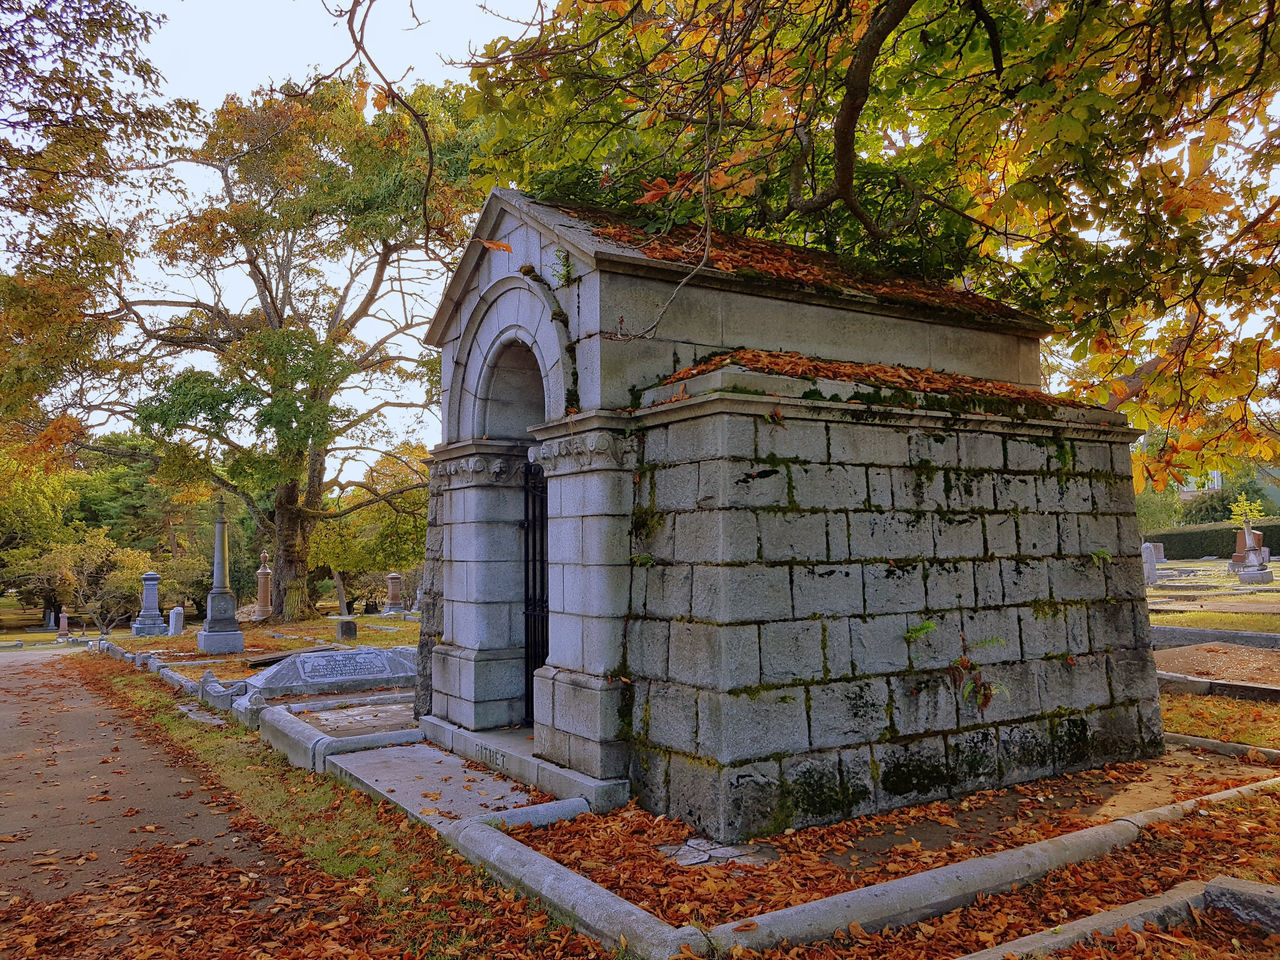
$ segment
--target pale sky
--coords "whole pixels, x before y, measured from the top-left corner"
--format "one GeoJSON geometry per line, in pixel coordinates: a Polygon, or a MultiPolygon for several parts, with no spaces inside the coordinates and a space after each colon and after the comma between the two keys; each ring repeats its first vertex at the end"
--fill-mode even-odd
{"type": "MultiPolygon", "coordinates": [[[[170,96],[196,99],[206,108],[217,107],[228,93],[246,94],[267,82],[304,78],[316,67],[328,72],[351,53],[345,24],[332,20],[320,0],[143,0],[143,5],[169,18],[149,48],[150,61],[166,76],[170,96]]],[[[465,59],[469,43],[478,47],[491,38],[514,31],[494,14],[484,12],[476,0],[417,0],[414,7],[424,24],[413,31],[409,0],[380,0],[370,21],[370,48],[389,76],[396,78],[408,67],[420,81],[438,83],[447,80],[466,82],[466,71],[444,65],[441,58],[465,59]]],[[[486,7],[512,16],[532,11],[534,0],[489,0],[486,7]]]]}
{"type": "MultiPolygon", "coordinates": [[[[334,21],[320,0],[139,0],[141,5],[169,18],[147,50],[148,59],[165,75],[167,97],[194,99],[207,111],[218,107],[229,93],[246,96],[259,87],[330,71],[348,57],[352,50],[345,22],[334,21]]],[[[467,71],[444,65],[444,58],[464,59],[471,44],[478,48],[495,36],[517,33],[513,25],[481,9],[477,0],[416,0],[414,8],[423,23],[414,30],[409,0],[379,0],[369,23],[368,48],[386,74],[397,81],[407,68],[412,69],[411,80],[434,83],[467,81],[467,71]]],[[[433,445],[440,440],[439,420],[430,413],[391,411],[389,422],[433,445]]],[[[511,16],[527,15],[534,9],[534,0],[488,0],[486,7],[511,16]]],[[[355,463],[342,471],[344,478],[362,473],[364,467],[355,463]]],[[[423,294],[434,310],[440,290],[428,290],[423,294]]],[[[360,403],[349,395],[344,402],[360,403]]],[[[347,0],[331,0],[332,7],[347,0]]]]}

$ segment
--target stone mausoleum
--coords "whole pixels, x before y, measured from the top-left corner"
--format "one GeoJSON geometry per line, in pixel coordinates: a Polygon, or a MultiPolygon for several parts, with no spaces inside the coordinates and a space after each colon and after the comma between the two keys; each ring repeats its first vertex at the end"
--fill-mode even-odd
{"type": "Polygon", "coordinates": [[[422,726],[433,740],[552,791],[609,806],[632,796],[721,840],[825,821],[1162,751],[1130,470],[1132,432],[1117,414],[1052,398],[1039,391],[1042,322],[965,291],[853,275],[822,254],[718,235],[708,264],[676,291],[701,256],[693,233],[652,239],[604,213],[539,204],[515,192],[494,192],[432,324],[428,339],[443,351],[443,443],[434,451],[432,519],[420,665],[422,726]]]}

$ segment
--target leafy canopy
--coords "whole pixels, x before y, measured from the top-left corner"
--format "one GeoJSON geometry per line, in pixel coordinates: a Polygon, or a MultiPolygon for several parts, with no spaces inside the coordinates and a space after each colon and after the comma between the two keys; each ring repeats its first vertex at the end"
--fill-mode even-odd
{"type": "Polygon", "coordinates": [[[1268,0],[1213,0],[1184,4],[1127,0],[966,0],[557,0],[518,37],[495,40],[473,62],[474,110],[491,118],[483,168],[489,177],[531,184],[549,194],[640,209],[655,228],[703,214],[725,226],[826,247],[864,265],[963,282],[1055,322],[1075,363],[1068,387],[1124,411],[1159,441],[1140,454],[1139,485],[1273,454],[1276,440],[1267,417],[1277,389],[1280,291],[1277,245],[1280,138],[1274,135],[1273,101],[1280,80],[1275,11],[1268,0]]]}

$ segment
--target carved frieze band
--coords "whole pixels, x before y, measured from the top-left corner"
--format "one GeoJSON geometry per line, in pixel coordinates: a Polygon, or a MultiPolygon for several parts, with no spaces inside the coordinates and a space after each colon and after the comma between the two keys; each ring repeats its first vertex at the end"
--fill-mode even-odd
{"type": "Polygon", "coordinates": [[[470,486],[479,485],[512,486],[522,483],[522,460],[519,456],[485,455],[481,456],[469,456],[437,462],[432,464],[433,478],[438,477],[446,487],[470,486]]]}
{"type": "Polygon", "coordinates": [[[529,449],[529,461],[542,464],[547,473],[561,473],[595,469],[634,469],[636,464],[637,444],[634,438],[627,438],[611,431],[592,431],[546,441],[529,449]]]}

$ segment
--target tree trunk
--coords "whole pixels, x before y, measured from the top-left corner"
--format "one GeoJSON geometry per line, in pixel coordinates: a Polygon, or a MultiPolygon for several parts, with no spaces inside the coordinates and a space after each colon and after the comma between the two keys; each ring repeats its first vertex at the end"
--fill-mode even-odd
{"type": "Polygon", "coordinates": [[[299,502],[299,485],[297,481],[289,481],[276,487],[274,510],[274,542],[275,564],[272,580],[272,615],[288,622],[310,617],[316,614],[307,589],[307,579],[310,537],[316,523],[304,515],[299,502]]]}

